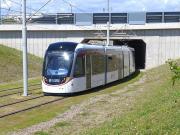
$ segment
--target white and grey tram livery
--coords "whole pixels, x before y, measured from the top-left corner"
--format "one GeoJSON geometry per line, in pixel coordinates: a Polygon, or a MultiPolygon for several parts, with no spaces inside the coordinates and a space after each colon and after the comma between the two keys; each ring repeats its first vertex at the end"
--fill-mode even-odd
{"type": "Polygon", "coordinates": [[[57,94],[64,93],[73,93],[83,91],[115,81],[121,79],[130,75],[135,72],[135,66],[134,49],[130,48],[126,46],[107,46],[91,45],[78,43],[68,42],[57,42],[59,43],[54,43],[49,46],[46,52],[44,60],[42,76],[42,89],[45,94],[52,93],[57,94]]]}

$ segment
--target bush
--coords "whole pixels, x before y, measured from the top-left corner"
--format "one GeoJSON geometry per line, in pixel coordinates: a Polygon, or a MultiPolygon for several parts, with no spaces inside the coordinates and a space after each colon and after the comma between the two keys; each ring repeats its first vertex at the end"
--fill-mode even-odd
{"type": "Polygon", "coordinates": [[[174,85],[176,81],[176,80],[180,79],[180,65],[178,65],[177,61],[169,60],[166,62],[169,64],[171,72],[173,73],[172,80],[172,84],[174,85]]]}

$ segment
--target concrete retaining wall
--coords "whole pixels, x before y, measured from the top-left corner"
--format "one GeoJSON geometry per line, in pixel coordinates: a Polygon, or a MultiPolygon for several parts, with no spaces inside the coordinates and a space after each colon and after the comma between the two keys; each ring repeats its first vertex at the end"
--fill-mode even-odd
{"type": "MultiPolygon", "coordinates": [[[[134,30],[132,26],[126,27],[127,34],[128,33],[132,35],[133,32],[133,36],[128,38],[135,39],[142,39],[146,44],[146,68],[151,68],[165,63],[165,61],[171,58],[172,59],[180,58],[180,27],[179,27],[175,29],[174,26],[170,27],[162,27],[158,29],[156,25],[153,25],[154,27],[147,29],[147,27],[143,28],[142,26],[134,26],[134,30]],[[136,27],[140,27],[139,29],[136,27]]],[[[50,43],[62,41],[68,41],[81,42],[84,38],[89,37],[94,37],[96,32],[97,32],[97,30],[103,30],[105,34],[105,29],[104,27],[100,28],[96,26],[96,30],[95,30],[94,26],[93,28],[89,28],[83,27],[79,29],[76,29],[71,27],[68,29],[61,30],[61,29],[57,27],[56,31],[55,29],[56,25],[55,24],[52,31],[50,28],[46,29],[29,29],[28,36],[28,51],[33,54],[38,56],[43,57],[46,49],[50,43]]],[[[14,48],[21,49],[21,33],[20,26],[17,27],[19,28],[8,28],[13,26],[0,26],[0,44],[3,44],[14,48]],[[7,29],[4,27],[8,27],[7,29]]],[[[112,28],[112,33],[115,32],[117,28],[112,28]]],[[[119,29],[122,29],[122,25],[121,28],[119,25],[119,29]]],[[[180,26],[179,23],[175,25],[180,26]]]]}

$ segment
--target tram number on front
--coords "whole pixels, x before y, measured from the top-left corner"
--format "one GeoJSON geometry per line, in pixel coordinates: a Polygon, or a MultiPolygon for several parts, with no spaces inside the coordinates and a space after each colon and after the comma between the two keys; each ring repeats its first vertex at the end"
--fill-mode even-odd
{"type": "Polygon", "coordinates": [[[49,79],[49,82],[56,83],[57,83],[61,80],[57,79],[49,79]]]}

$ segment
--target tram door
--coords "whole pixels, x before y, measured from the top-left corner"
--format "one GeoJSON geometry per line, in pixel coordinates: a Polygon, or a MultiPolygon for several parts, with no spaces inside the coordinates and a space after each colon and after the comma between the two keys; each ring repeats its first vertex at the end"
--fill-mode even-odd
{"type": "Polygon", "coordinates": [[[89,89],[91,88],[91,56],[90,55],[86,55],[86,88],[89,89]]]}
{"type": "Polygon", "coordinates": [[[123,76],[124,72],[124,63],[123,56],[123,52],[121,51],[119,55],[119,72],[118,73],[119,79],[122,79],[124,75],[123,76]]]}

